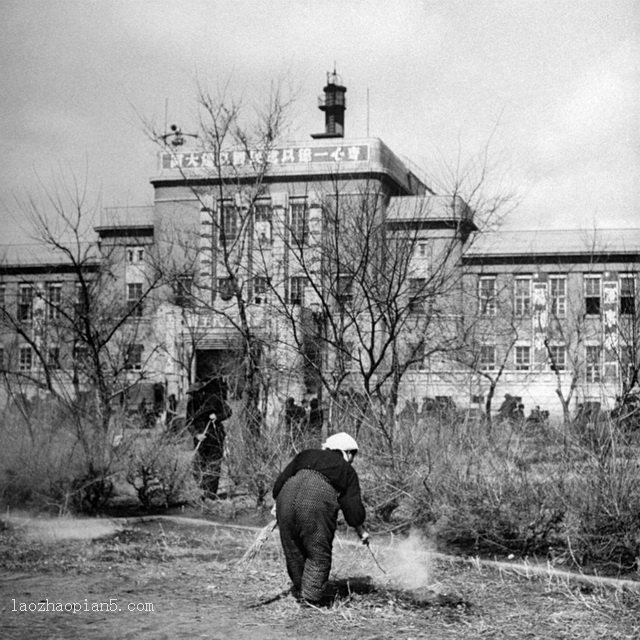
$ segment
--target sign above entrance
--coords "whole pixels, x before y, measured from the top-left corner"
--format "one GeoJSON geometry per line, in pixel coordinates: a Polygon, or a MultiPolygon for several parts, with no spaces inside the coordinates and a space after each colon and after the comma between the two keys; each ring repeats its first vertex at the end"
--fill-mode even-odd
{"type": "MultiPolygon", "coordinates": [[[[266,152],[266,160],[269,165],[296,165],[314,163],[360,162],[369,160],[369,144],[360,144],[358,145],[298,146],[279,147],[266,152]]],[[[216,155],[212,152],[161,152],[160,157],[161,169],[212,169],[217,166],[216,155]]],[[[245,167],[250,168],[252,164],[261,165],[265,159],[265,151],[257,150],[249,152],[241,150],[219,152],[219,166],[245,167]]]]}

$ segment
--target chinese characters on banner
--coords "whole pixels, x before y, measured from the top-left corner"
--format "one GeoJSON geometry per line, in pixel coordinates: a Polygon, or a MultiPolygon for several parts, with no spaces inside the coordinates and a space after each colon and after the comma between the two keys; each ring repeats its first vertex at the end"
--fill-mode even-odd
{"type": "MultiPolygon", "coordinates": [[[[304,164],[324,162],[354,162],[369,161],[369,145],[364,145],[337,145],[317,147],[308,147],[302,146],[275,148],[269,151],[265,159],[263,151],[248,152],[243,150],[227,151],[220,152],[219,161],[221,166],[249,167],[253,164],[260,164],[266,161],[271,166],[304,164]]],[[[160,156],[161,169],[196,169],[200,168],[211,169],[216,166],[216,155],[212,152],[185,152],[175,153],[163,152],[160,156]]]]}

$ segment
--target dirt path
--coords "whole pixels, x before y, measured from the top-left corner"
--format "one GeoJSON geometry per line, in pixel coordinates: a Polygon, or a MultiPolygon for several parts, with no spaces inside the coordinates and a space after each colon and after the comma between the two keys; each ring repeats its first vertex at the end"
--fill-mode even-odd
{"type": "MultiPolygon", "coordinates": [[[[345,543],[343,535],[336,544],[334,557],[335,585],[352,585],[327,609],[302,608],[289,595],[260,606],[261,601],[286,589],[288,585],[276,535],[265,545],[257,559],[246,566],[238,566],[238,560],[254,538],[254,531],[158,521],[139,523],[96,539],[90,537],[27,539],[22,531],[4,531],[0,537],[0,620],[3,639],[145,639],[205,638],[225,640],[262,640],[289,639],[308,640],[351,639],[355,640],[481,638],[545,639],[640,638],[640,597],[627,589],[612,590],[508,574],[500,570],[448,562],[421,555],[413,570],[415,575],[430,582],[428,591],[419,585],[412,592],[439,594],[440,599],[410,601],[395,592],[362,549],[345,543]],[[21,604],[43,608],[77,604],[77,612],[51,611],[20,611],[21,604]],[[93,603],[103,603],[103,611],[92,611],[93,603]]],[[[381,563],[389,569],[401,562],[380,547],[381,563]]]]}

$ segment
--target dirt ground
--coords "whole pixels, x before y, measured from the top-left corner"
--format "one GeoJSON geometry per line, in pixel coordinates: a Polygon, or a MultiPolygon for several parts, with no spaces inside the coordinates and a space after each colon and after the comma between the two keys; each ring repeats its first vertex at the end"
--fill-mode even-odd
{"type": "Polygon", "coordinates": [[[238,562],[256,537],[255,529],[174,520],[130,521],[12,521],[0,531],[0,636],[9,639],[137,639],[301,640],[464,639],[640,639],[640,594],[638,590],[595,586],[546,576],[533,577],[487,567],[478,562],[456,562],[432,556],[422,541],[413,541],[406,556],[405,539],[376,539],[375,554],[386,574],[377,567],[371,555],[341,530],[334,546],[333,602],[322,608],[303,607],[289,595],[281,595],[289,587],[276,530],[251,562],[238,562]]]}

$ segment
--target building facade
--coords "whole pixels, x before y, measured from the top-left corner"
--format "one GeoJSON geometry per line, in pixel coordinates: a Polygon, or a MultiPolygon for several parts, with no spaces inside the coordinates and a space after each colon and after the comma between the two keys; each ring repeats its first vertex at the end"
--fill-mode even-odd
{"type": "MultiPolygon", "coordinates": [[[[506,231],[486,232],[475,224],[474,212],[459,195],[436,194],[408,161],[399,158],[379,138],[344,138],[345,86],[331,73],[319,105],[325,116],[325,131],[299,143],[219,147],[186,140],[176,128],[158,155],[158,172],[152,179],[154,206],[104,210],[98,227],[94,260],[83,265],[89,272],[108,260],[111,290],[119,301],[108,304],[124,320],[117,328],[125,387],[139,381],[162,389],[161,398],[183,397],[192,381],[222,376],[240,393],[248,359],[254,359],[266,392],[277,401],[351,389],[397,396],[399,404],[440,397],[461,407],[486,407],[488,397],[518,396],[528,409],[539,406],[556,415],[590,401],[611,409],[616,397],[633,391],[638,386],[638,275],[640,260],[640,230],[540,233],[506,231]]],[[[7,254],[0,270],[0,303],[3,309],[3,372],[35,385],[57,358],[61,368],[73,361],[73,335],[56,345],[46,330],[67,305],[78,304],[78,269],[40,254],[36,263],[7,254]]]]}

